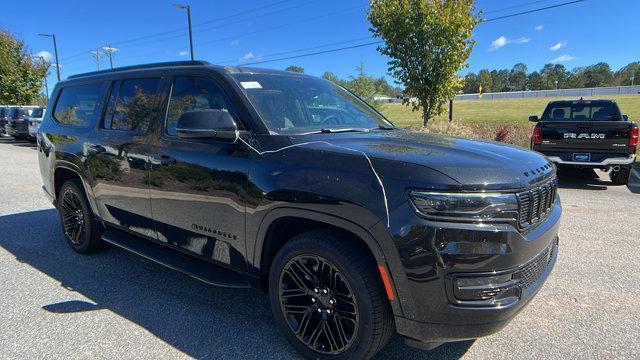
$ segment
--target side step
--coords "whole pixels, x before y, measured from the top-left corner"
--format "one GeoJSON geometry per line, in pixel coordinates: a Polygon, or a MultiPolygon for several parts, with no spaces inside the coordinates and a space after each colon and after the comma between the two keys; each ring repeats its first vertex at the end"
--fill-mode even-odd
{"type": "Polygon", "coordinates": [[[196,279],[215,286],[229,288],[249,288],[250,286],[242,274],[233,271],[198,258],[190,256],[182,252],[148,240],[139,238],[118,230],[108,229],[101,238],[106,242],[112,244],[172,269],[176,270],[196,279]]]}

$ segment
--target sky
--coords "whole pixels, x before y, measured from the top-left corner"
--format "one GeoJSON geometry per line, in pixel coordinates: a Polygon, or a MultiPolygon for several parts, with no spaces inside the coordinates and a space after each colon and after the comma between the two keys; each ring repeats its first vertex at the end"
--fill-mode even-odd
{"type": "MultiPolygon", "coordinates": [[[[118,49],[113,56],[115,67],[163,61],[189,60],[189,46],[186,11],[172,5],[179,1],[191,5],[196,59],[227,65],[246,65],[261,61],[266,61],[252,66],[281,69],[293,64],[303,67],[306,73],[319,76],[328,70],[343,78],[355,75],[357,66],[364,64],[367,73],[376,77],[386,76],[388,59],[378,53],[375,45],[364,45],[376,41],[371,35],[366,17],[368,0],[211,0],[83,1],[25,1],[3,2],[0,27],[11,32],[24,41],[33,54],[51,58],[54,51],[51,38],[38,36],[39,33],[56,33],[62,78],[79,73],[96,70],[97,66],[91,53],[109,45],[118,49]],[[352,49],[278,61],[271,60],[357,45],[352,49]]],[[[568,69],[605,61],[616,70],[630,62],[640,61],[640,24],[637,20],[640,4],[639,0],[587,0],[566,6],[479,24],[471,35],[476,44],[468,61],[469,67],[461,71],[461,75],[484,68],[492,69],[511,68],[515,63],[524,62],[531,71],[540,69],[547,62],[563,63],[568,69]]],[[[482,10],[485,20],[571,1],[567,0],[476,0],[477,10],[482,10]]],[[[55,84],[55,68],[49,75],[49,85],[55,84]]],[[[108,57],[102,57],[101,69],[108,67],[108,57]]]]}

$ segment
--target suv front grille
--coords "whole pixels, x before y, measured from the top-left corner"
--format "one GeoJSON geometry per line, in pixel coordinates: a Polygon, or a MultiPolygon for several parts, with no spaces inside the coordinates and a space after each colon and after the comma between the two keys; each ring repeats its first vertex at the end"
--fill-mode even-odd
{"type": "Polygon", "coordinates": [[[544,273],[550,262],[552,258],[555,241],[551,246],[547,247],[544,251],[514,274],[514,278],[520,279],[522,286],[523,290],[525,290],[532,286],[544,273]]]}
{"type": "Polygon", "coordinates": [[[554,178],[542,184],[527,191],[521,192],[517,194],[519,205],[518,227],[522,230],[526,229],[537,224],[546,218],[553,208],[557,192],[558,182],[556,176],[554,178]]]}

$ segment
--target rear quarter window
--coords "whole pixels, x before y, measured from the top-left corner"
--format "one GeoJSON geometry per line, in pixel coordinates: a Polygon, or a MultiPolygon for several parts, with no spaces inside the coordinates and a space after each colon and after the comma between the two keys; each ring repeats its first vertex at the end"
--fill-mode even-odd
{"type": "Polygon", "coordinates": [[[61,92],[54,107],[53,116],[54,120],[65,125],[85,127],[95,122],[99,115],[101,102],[103,94],[103,83],[88,84],[64,87],[61,92]]]}

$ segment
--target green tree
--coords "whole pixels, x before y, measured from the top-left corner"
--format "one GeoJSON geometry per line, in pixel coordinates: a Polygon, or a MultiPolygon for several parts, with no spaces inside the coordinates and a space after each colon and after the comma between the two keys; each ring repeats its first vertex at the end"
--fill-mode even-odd
{"type": "Polygon", "coordinates": [[[474,73],[473,72],[469,72],[464,78],[464,80],[463,93],[470,94],[477,93],[479,88],[478,76],[474,73]]]}
{"type": "Polygon", "coordinates": [[[372,77],[366,74],[364,64],[362,64],[355,69],[359,72],[357,76],[351,76],[350,79],[351,79],[346,86],[349,90],[371,105],[374,101],[374,97],[377,93],[376,80],[372,77]]]}
{"type": "Polygon", "coordinates": [[[541,74],[536,71],[534,71],[527,76],[527,89],[530,90],[544,90],[546,85],[545,82],[544,78],[541,74]]]}
{"type": "Polygon", "coordinates": [[[640,62],[634,62],[627,65],[619,70],[615,74],[615,81],[616,85],[626,86],[631,85],[633,76],[633,84],[640,84],[640,62]]]}
{"type": "Polygon", "coordinates": [[[40,61],[35,61],[30,55],[23,41],[19,40],[13,35],[6,31],[0,30],[0,104],[11,104],[28,105],[37,103],[39,98],[39,94],[44,84],[44,78],[48,65],[40,61]]]}
{"type": "Polygon", "coordinates": [[[547,63],[540,71],[540,75],[542,76],[544,83],[544,89],[568,88],[568,79],[570,75],[563,64],[555,64],[547,63]]]}
{"type": "Polygon", "coordinates": [[[390,75],[405,86],[405,94],[418,100],[413,103],[413,110],[422,109],[422,116],[425,127],[432,117],[441,113],[448,98],[452,98],[462,86],[458,73],[464,67],[475,43],[470,37],[473,30],[480,21],[480,17],[476,14],[474,0],[371,0],[368,18],[372,26],[370,30],[374,36],[383,39],[385,44],[378,47],[378,51],[392,59],[388,62],[390,75]]]}
{"type": "Polygon", "coordinates": [[[288,67],[284,70],[287,71],[297,73],[304,73],[304,68],[294,65],[292,65],[288,67]]]}
{"type": "Polygon", "coordinates": [[[522,91],[526,90],[527,78],[527,73],[528,67],[523,63],[519,63],[514,65],[509,75],[509,86],[512,91],[522,91]]]}
{"type": "Polygon", "coordinates": [[[610,67],[607,63],[602,62],[586,67],[582,73],[584,80],[584,87],[596,87],[609,86],[614,85],[614,75],[610,67]]]}
{"type": "Polygon", "coordinates": [[[479,71],[478,76],[478,82],[481,87],[482,85],[483,93],[490,92],[494,91],[493,86],[493,80],[491,76],[491,74],[488,69],[483,69],[479,71]]]}

